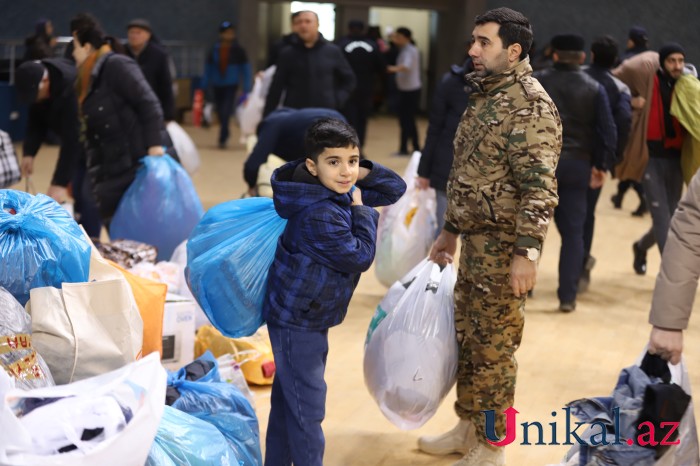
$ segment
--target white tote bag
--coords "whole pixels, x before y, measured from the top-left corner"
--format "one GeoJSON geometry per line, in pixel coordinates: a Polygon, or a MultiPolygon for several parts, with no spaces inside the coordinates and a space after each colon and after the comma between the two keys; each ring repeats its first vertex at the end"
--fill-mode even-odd
{"type": "Polygon", "coordinates": [[[4,372],[0,374],[0,464],[10,466],[83,466],[98,465],[103,466],[144,465],[163,413],[167,376],[155,352],[146,357],[114,372],[67,385],[28,390],[12,389],[12,380],[4,372]],[[101,434],[89,441],[81,441],[82,430],[104,428],[101,434]],[[55,453],[50,446],[64,445],[66,441],[76,446],[75,450],[64,453],[55,453]],[[27,414],[21,415],[27,408],[35,406],[30,399],[55,399],[55,401],[35,408],[27,414]],[[104,401],[117,402],[121,409],[110,411],[102,408],[104,401]]]}
{"type": "Polygon", "coordinates": [[[44,358],[57,384],[65,384],[115,370],[140,358],[143,336],[143,323],[130,286],[122,274],[103,259],[93,246],[90,266],[89,283],[62,283],[62,289],[48,287],[31,289],[27,310],[32,316],[33,345],[44,358]]]}

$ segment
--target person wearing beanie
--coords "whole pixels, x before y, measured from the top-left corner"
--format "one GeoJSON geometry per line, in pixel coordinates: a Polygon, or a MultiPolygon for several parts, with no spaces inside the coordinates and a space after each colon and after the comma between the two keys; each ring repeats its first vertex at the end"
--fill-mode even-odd
{"type": "Polygon", "coordinates": [[[151,24],[148,20],[138,18],[131,20],[127,26],[127,37],[126,54],[135,60],[139,65],[147,81],[158,98],[163,111],[164,118],[166,122],[175,120],[175,100],[173,90],[173,78],[170,68],[171,60],[166,50],[153,35],[151,24]]]}
{"type": "Polygon", "coordinates": [[[575,311],[579,279],[582,273],[585,259],[585,245],[584,236],[586,216],[588,207],[588,190],[601,188],[605,179],[605,172],[614,166],[617,146],[617,132],[605,88],[581,69],[585,57],[583,37],[577,34],[562,34],[551,38],[554,64],[552,68],[539,71],[534,74],[555,103],[562,120],[563,132],[563,143],[560,160],[556,172],[558,187],[559,203],[554,212],[555,223],[562,237],[559,264],[559,286],[557,292],[562,313],[575,311]]]}
{"type": "Polygon", "coordinates": [[[629,30],[626,50],[622,57],[622,61],[643,52],[649,50],[648,41],[648,34],[646,29],[640,26],[634,26],[629,30]]]}
{"type": "Polygon", "coordinates": [[[646,143],[648,151],[648,160],[642,181],[652,219],[652,228],[633,244],[633,267],[636,273],[642,275],[646,273],[647,251],[657,243],[661,254],[663,252],[669,228],[670,220],[679,202],[683,187],[683,181],[680,158],[685,130],[678,121],[670,112],[672,96],[675,84],[684,72],[685,62],[685,49],[679,44],[671,41],[658,49],[659,66],[653,76],[653,85],[648,108],[648,120],[646,130],[646,143]]]}
{"type": "Polygon", "coordinates": [[[72,63],[64,58],[48,58],[46,59],[26,62],[18,67],[15,77],[16,88],[20,101],[30,105],[25,138],[23,144],[23,157],[21,163],[22,177],[32,176],[34,169],[34,160],[50,131],[59,137],[60,145],[59,155],[47,194],[61,204],[68,199],[67,187],[73,178],[76,164],[80,155],[78,108],[74,85],[77,73],[72,63]]]}

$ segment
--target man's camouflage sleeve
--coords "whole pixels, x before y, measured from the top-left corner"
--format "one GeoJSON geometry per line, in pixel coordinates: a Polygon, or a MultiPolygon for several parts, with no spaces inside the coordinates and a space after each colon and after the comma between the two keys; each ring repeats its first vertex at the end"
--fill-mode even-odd
{"type": "Polygon", "coordinates": [[[513,127],[508,140],[508,155],[514,178],[521,195],[520,206],[516,220],[516,229],[517,239],[515,245],[519,247],[542,247],[553,212],[558,203],[557,186],[555,172],[562,145],[562,129],[558,112],[552,103],[537,99],[529,108],[519,110],[514,116],[513,127]]]}

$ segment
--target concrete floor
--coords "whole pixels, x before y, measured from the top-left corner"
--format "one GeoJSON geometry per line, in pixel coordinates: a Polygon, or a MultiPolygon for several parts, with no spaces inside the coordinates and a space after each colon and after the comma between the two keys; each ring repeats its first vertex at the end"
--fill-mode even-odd
{"type": "MultiPolygon", "coordinates": [[[[577,310],[569,314],[559,313],[556,295],[559,236],[554,225],[550,228],[534,297],[526,305],[527,323],[521,348],[518,352],[519,370],[515,407],[519,412],[518,423],[539,421],[549,431],[548,423],[559,420],[557,425],[558,439],[563,439],[564,428],[561,410],[567,402],[583,397],[608,395],[613,388],[620,370],[633,363],[647,342],[650,329],[647,318],[655,277],[659,267],[659,256],[656,250],[650,252],[647,276],[636,276],[632,268],[632,244],[650,225],[650,217],[638,218],[629,215],[638,203],[633,193],[628,194],[621,210],[614,210],[609,200],[615,184],[607,181],[598,208],[598,220],[593,252],[598,261],[593,273],[590,291],[579,297],[577,310]],[[558,411],[558,417],[552,417],[552,411],[558,411]]],[[[353,298],[346,322],[330,331],[330,350],[327,373],[328,391],[327,415],[324,427],[327,439],[325,464],[331,466],[367,466],[450,465],[460,457],[437,458],[417,452],[416,441],[419,435],[439,433],[452,427],[457,420],[452,409],[454,393],[449,395],[433,419],[416,431],[402,432],[383,417],[364,386],[362,370],[363,345],[368,323],[385,291],[371,270],[363,275],[353,298]]],[[[217,129],[186,128],[200,148],[202,167],[193,179],[205,208],[239,197],[246,189],[242,176],[242,167],[246,154],[242,145],[232,143],[227,151],[216,149],[217,129]]],[[[398,123],[392,118],[380,117],[371,120],[366,150],[368,157],[402,173],[408,159],[387,155],[398,149],[398,123]]],[[[567,446],[524,446],[520,437],[506,450],[510,466],[544,465],[558,462],[567,450],[567,446]]],[[[692,384],[700,384],[700,322],[696,316],[685,335],[685,351],[692,384]]],[[[56,158],[56,147],[45,147],[38,156],[34,182],[38,191],[46,190],[56,158]]],[[[256,389],[263,447],[269,409],[269,389],[256,389]]],[[[420,121],[420,134],[425,135],[425,121],[420,121]]],[[[232,142],[238,140],[237,128],[233,128],[232,142]]]]}

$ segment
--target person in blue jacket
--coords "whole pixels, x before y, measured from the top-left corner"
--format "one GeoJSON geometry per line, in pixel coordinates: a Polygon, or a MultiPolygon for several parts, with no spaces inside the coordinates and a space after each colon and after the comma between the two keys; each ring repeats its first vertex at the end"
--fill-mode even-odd
{"type": "Polygon", "coordinates": [[[201,87],[205,92],[210,85],[213,89],[214,104],[218,115],[220,126],[220,131],[218,143],[220,148],[225,148],[229,137],[229,122],[234,109],[234,101],[240,84],[244,93],[249,93],[252,87],[252,70],[245,51],[236,40],[236,32],[232,23],[224,20],[219,27],[219,41],[214,45],[209,53],[201,83],[201,87]]]}
{"type": "Polygon", "coordinates": [[[371,267],[375,254],[376,232],[379,214],[372,207],[394,204],[406,191],[405,182],[391,170],[366,160],[360,161],[359,142],[355,129],[339,119],[321,119],[310,127],[306,134],[307,158],[288,163],[273,172],[272,181],[276,212],[289,221],[278,242],[275,258],[270,268],[263,314],[268,326],[276,367],[271,397],[271,408],[267,432],[265,466],[287,465],[322,466],[325,441],[321,425],[325,415],[326,386],[324,375],[328,350],[328,329],[343,322],[352,295],[362,273],[371,267]]]}

